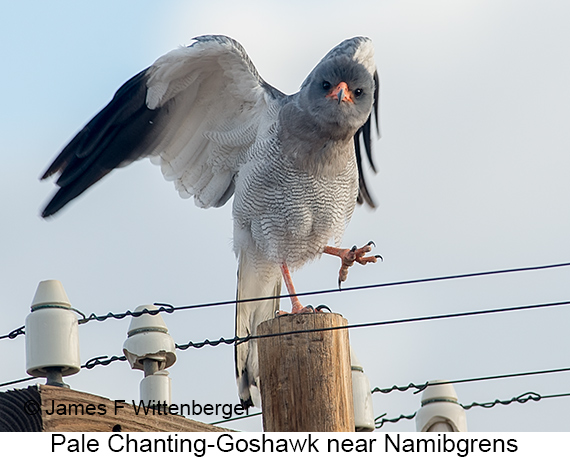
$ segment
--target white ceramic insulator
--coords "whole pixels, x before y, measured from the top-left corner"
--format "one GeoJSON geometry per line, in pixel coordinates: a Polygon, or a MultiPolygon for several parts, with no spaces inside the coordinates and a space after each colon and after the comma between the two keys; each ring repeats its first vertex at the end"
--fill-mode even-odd
{"type": "Polygon", "coordinates": [[[149,404],[152,401],[159,403],[165,402],[167,405],[171,405],[171,380],[169,377],[169,372],[164,369],[144,378],[143,379],[140,384],[140,398],[145,404],[149,404]]]}
{"type": "Polygon", "coordinates": [[[55,280],[40,282],[32,304],[32,311],[27,317],[25,323],[26,353],[26,372],[32,376],[45,377],[47,368],[61,367],[63,376],[71,375],[80,371],[80,357],[77,315],[71,310],[71,306],[60,282],[55,280]]]}
{"type": "Polygon", "coordinates": [[[358,432],[372,432],[375,428],[373,406],[370,385],[369,381],[359,361],[351,348],[350,356],[351,358],[352,384],[353,392],[354,414],[355,430],[358,432]]]}
{"type": "MultiPolygon", "coordinates": [[[[416,430],[419,432],[438,431],[467,432],[467,424],[465,411],[458,401],[457,395],[453,386],[451,383],[429,386],[425,389],[422,395],[422,405],[416,416],[416,430]]],[[[446,381],[437,380],[431,383],[441,383],[446,381]]]]}
{"type": "MultiPolygon", "coordinates": [[[[128,337],[123,346],[123,352],[133,369],[137,369],[144,370],[143,359],[149,359],[156,360],[159,364],[158,370],[162,370],[173,365],[176,361],[175,346],[174,340],[168,333],[168,329],[160,314],[151,315],[146,313],[137,317],[133,317],[128,331],[128,337]]],[[[142,311],[143,309],[154,310],[159,309],[153,305],[143,305],[136,308],[135,311],[142,311]]]]}

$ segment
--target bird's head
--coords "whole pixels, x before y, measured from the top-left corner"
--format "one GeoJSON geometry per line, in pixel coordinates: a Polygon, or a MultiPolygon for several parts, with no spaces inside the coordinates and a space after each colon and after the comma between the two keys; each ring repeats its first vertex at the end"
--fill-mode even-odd
{"type": "Polygon", "coordinates": [[[345,41],[329,52],[313,70],[302,85],[300,93],[300,101],[302,108],[309,112],[318,124],[326,130],[331,130],[331,136],[350,138],[365,123],[369,116],[373,105],[375,91],[373,53],[371,42],[367,39],[359,37],[345,41]]]}

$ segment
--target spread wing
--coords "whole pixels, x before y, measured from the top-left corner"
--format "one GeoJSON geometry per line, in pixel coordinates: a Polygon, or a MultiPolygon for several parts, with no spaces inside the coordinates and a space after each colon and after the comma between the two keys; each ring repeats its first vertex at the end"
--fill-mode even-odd
{"type": "Polygon", "coordinates": [[[371,168],[375,173],[376,170],[373,159],[371,143],[371,129],[373,121],[371,117],[374,117],[374,122],[377,134],[380,136],[378,109],[379,103],[379,79],[378,74],[376,71],[374,74],[375,89],[373,109],[365,124],[356,132],[354,139],[355,149],[359,175],[359,192],[357,201],[360,205],[365,202],[374,209],[376,206],[368,190],[363,170],[363,151],[365,153],[371,168]]]}
{"type": "Polygon", "coordinates": [[[177,49],[161,57],[151,66],[133,77],[118,90],[109,104],[90,121],[67,145],[44,173],[42,179],[59,173],[56,184],[60,187],[42,213],[43,218],[52,215],[111,171],[144,157],[150,157],[152,161],[159,164],[166,179],[172,180],[182,197],[193,196],[200,207],[222,206],[234,192],[234,180],[239,152],[247,148],[255,139],[258,127],[263,118],[285,95],[265,82],[260,76],[241,45],[230,38],[223,36],[200,36],[188,47],[177,49]]]}

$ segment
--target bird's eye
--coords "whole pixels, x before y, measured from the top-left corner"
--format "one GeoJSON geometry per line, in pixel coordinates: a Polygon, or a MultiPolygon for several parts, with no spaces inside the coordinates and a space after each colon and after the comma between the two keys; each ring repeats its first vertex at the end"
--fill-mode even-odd
{"type": "Polygon", "coordinates": [[[359,88],[358,88],[354,91],[354,95],[357,97],[360,97],[363,93],[363,89],[359,88]]]}
{"type": "Polygon", "coordinates": [[[323,81],[322,86],[323,89],[325,90],[329,90],[331,87],[331,83],[327,81],[323,81]]]}

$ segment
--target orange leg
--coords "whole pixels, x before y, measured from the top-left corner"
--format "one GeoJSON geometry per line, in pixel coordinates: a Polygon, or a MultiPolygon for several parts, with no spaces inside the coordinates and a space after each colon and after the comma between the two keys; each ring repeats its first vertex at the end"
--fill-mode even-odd
{"type": "Polygon", "coordinates": [[[347,279],[348,273],[348,268],[352,266],[355,261],[363,265],[370,263],[376,263],[378,258],[383,259],[380,255],[365,256],[365,254],[371,251],[374,243],[372,241],[360,248],[354,246],[350,249],[345,249],[328,246],[325,247],[323,252],[328,254],[337,256],[341,258],[342,264],[339,273],[338,283],[340,288],[341,283],[347,279]]]}
{"type": "MultiPolygon", "coordinates": [[[[314,312],[312,307],[303,307],[300,301],[296,295],[296,292],[292,280],[291,274],[286,264],[287,263],[282,263],[281,268],[283,278],[288,292],[291,297],[292,307],[291,314],[303,313],[314,312]]],[[[280,315],[289,314],[283,311],[279,311],[278,314],[280,315]]]]}

